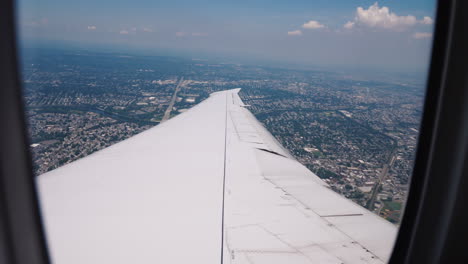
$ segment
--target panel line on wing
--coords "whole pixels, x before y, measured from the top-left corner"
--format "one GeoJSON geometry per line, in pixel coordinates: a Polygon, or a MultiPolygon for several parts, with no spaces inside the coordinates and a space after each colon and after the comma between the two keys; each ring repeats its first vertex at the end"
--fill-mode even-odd
{"type": "Polygon", "coordinates": [[[319,216],[323,218],[330,217],[342,217],[357,216],[363,216],[363,214],[359,214],[360,213],[356,214],[344,214],[328,215],[321,215],[319,216]]]}
{"type": "Polygon", "coordinates": [[[283,155],[274,151],[261,148],[256,148],[259,150],[267,152],[273,154],[287,158],[288,157],[286,157],[283,155]]]}
{"type": "Polygon", "coordinates": [[[227,151],[227,133],[228,113],[228,97],[226,93],[225,108],[225,119],[224,148],[224,166],[223,179],[222,200],[222,209],[221,230],[221,259],[220,263],[222,264],[223,263],[224,253],[224,224],[225,208],[225,204],[226,176],[227,151]]]}
{"type": "Polygon", "coordinates": [[[376,241],[375,234],[385,234],[390,228],[373,215],[330,190],[327,183],[323,181],[307,168],[297,161],[268,131],[243,104],[236,91],[229,91],[232,101],[228,97],[227,119],[227,148],[225,184],[224,239],[224,252],[223,263],[321,263],[383,263],[387,258],[384,244],[376,241]],[[376,228],[384,228],[382,232],[376,228]]]}
{"type": "MultiPolygon", "coordinates": [[[[312,208],[309,207],[309,206],[282,187],[278,185],[273,181],[268,178],[267,176],[262,174],[265,180],[269,182],[273,185],[281,190],[297,202],[302,205],[305,209],[310,211],[320,217],[331,227],[332,227],[346,237],[364,249],[369,253],[375,258],[380,260],[384,261],[372,251],[359,242],[354,239],[353,237],[343,230],[326,219],[327,216],[322,216],[312,208]]],[[[358,214],[354,214],[352,215],[341,215],[345,217],[348,216],[354,216],[358,214]]]]}

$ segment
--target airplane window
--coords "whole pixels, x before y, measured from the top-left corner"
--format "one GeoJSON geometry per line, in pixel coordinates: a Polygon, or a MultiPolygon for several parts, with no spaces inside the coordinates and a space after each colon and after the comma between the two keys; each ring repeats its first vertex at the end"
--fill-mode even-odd
{"type": "Polygon", "coordinates": [[[18,0],[17,22],[23,92],[36,180],[51,257],[55,263],[152,263],[157,261],[209,263],[220,260],[224,263],[383,263],[389,258],[405,205],[419,132],[434,24],[435,1],[262,1],[90,1],[18,0]]]}

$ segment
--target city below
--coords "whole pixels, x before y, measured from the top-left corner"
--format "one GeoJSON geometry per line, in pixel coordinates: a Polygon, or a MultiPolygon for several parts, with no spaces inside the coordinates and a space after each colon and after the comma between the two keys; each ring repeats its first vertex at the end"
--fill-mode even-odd
{"type": "Polygon", "coordinates": [[[240,97],[256,117],[296,159],[330,185],[333,190],[376,213],[391,222],[398,224],[401,216],[412,170],[424,94],[424,85],[419,78],[406,74],[389,74],[371,78],[364,75],[313,69],[293,69],[214,62],[208,60],[93,52],[77,50],[25,49],[22,54],[22,69],[23,85],[35,174],[39,175],[88,155],[141,132],[187,110],[205,99],[213,92],[241,87],[240,97]]]}

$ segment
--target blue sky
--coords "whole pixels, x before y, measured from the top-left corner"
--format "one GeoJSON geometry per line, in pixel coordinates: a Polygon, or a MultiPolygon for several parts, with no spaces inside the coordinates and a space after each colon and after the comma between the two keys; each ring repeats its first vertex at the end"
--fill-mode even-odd
{"type": "Polygon", "coordinates": [[[267,1],[241,0],[223,1],[203,0],[199,1],[189,0],[154,1],[148,0],[82,0],[78,1],[56,0],[20,0],[18,4],[20,39],[27,43],[40,42],[73,44],[77,45],[142,50],[160,55],[164,53],[189,55],[195,57],[222,57],[252,60],[321,66],[372,67],[407,70],[425,70],[429,56],[435,9],[435,2],[422,0],[408,1],[363,1],[301,0],[267,1]]]}

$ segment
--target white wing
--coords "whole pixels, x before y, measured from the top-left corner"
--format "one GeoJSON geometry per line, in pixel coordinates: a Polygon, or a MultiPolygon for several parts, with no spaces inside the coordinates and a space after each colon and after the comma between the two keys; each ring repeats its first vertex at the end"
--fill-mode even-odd
{"type": "Polygon", "coordinates": [[[389,258],[396,233],[396,227],[361,207],[331,191],[324,182],[293,158],[255,118],[245,107],[237,94],[240,88],[212,94],[208,99],[184,113],[140,134],[89,156],[37,177],[41,206],[53,263],[59,264],[88,263],[237,263],[383,263],[389,258]]]}

